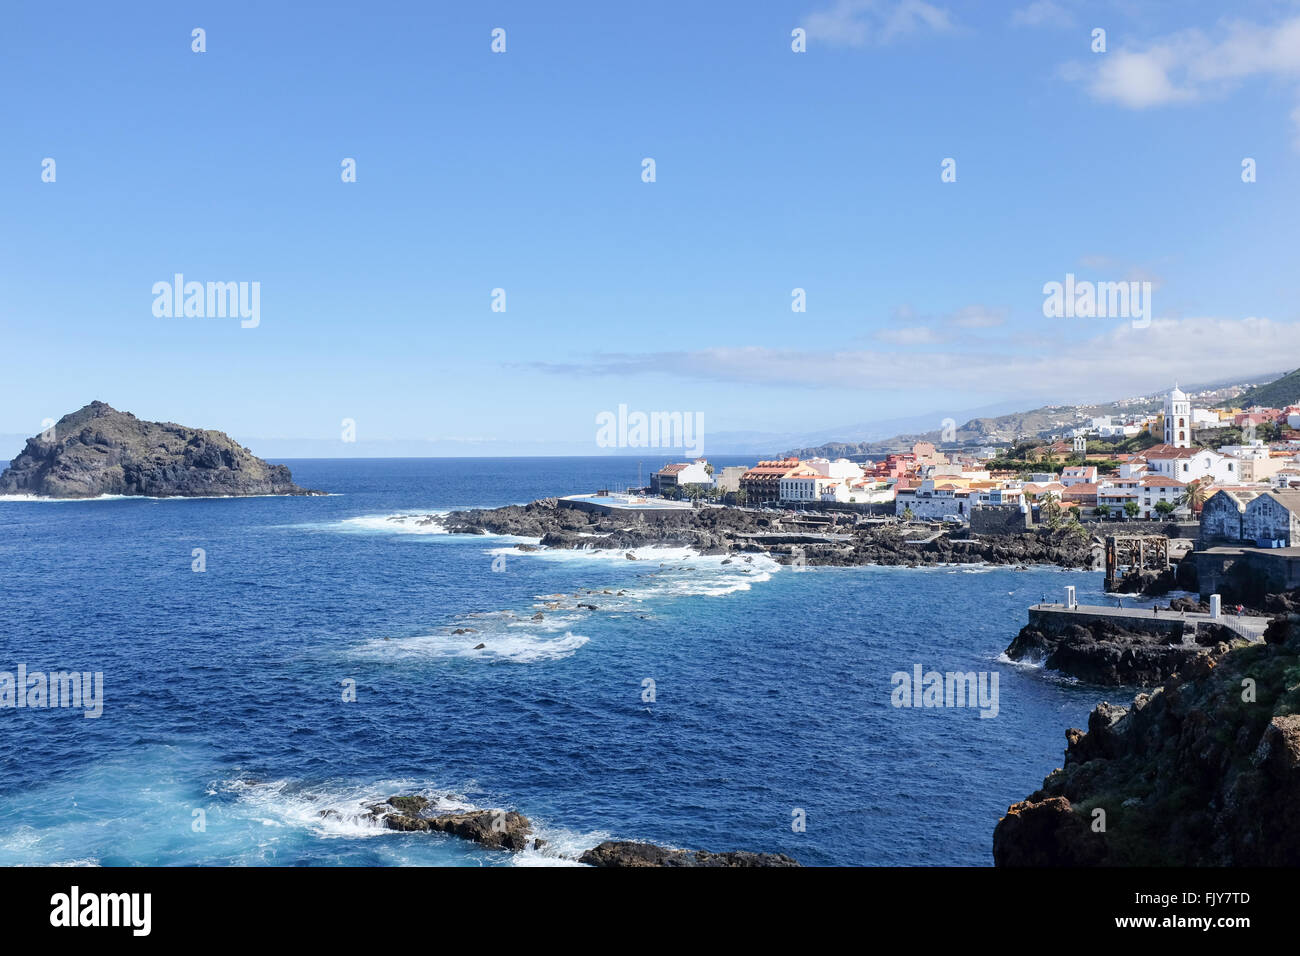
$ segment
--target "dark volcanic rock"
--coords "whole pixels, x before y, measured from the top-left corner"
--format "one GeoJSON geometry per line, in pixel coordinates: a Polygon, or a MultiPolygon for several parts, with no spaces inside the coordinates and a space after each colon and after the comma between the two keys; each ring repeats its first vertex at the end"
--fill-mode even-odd
{"type": "Polygon", "coordinates": [[[370,815],[381,820],[387,828],[403,832],[441,832],[474,842],[489,848],[519,851],[527,847],[532,830],[530,820],[517,812],[487,809],[437,815],[425,815],[431,802],[423,796],[391,796],[385,803],[370,807],[370,815]]]}
{"type": "Polygon", "coordinates": [[[62,498],[82,498],[110,494],[168,497],[235,496],[279,494],[319,494],[296,486],[287,466],[268,464],[221,432],[189,428],[172,423],[147,422],[97,401],[59,420],[48,437],[44,433],[28,440],[25,448],[0,477],[0,494],[25,494],[62,498]]]}
{"type": "Polygon", "coordinates": [[[1173,567],[1161,571],[1149,570],[1133,570],[1117,581],[1113,591],[1117,593],[1138,594],[1149,596],[1161,596],[1178,587],[1176,571],[1173,567]]]}
{"type": "Polygon", "coordinates": [[[526,848],[532,829],[529,819],[516,812],[506,812],[498,810],[477,810],[434,817],[429,819],[429,828],[475,842],[486,847],[519,851],[526,848]]]}
{"type": "Polygon", "coordinates": [[[764,513],[733,507],[707,507],[656,515],[652,520],[638,513],[598,514],[560,506],[552,497],[520,506],[452,512],[436,520],[452,533],[488,533],[537,538],[546,548],[619,550],[632,560],[630,549],[649,546],[687,547],[706,555],[729,555],[766,551],[783,563],[798,561],[807,566],[850,566],[870,564],[918,566],[982,563],[1022,565],[1039,564],[1091,568],[1097,561],[1093,540],[1085,533],[1044,529],[1009,535],[971,536],[966,530],[947,531],[926,544],[911,544],[896,525],[856,524],[854,516],[836,514],[832,525],[805,525],[795,516],[778,512],[764,513]]]}
{"type": "Polygon", "coordinates": [[[624,841],[606,841],[582,854],[578,862],[597,867],[799,867],[798,862],[783,854],[767,854],[744,851],[732,851],[717,853],[703,851],[671,850],[653,844],[624,841]]]}
{"type": "Polygon", "coordinates": [[[1074,812],[1069,801],[1062,797],[1053,797],[1038,801],[1022,801],[1011,806],[994,833],[994,859],[998,866],[1064,866],[1097,865],[1106,853],[1104,834],[1092,832],[1087,821],[1074,812]]]}
{"type": "Polygon", "coordinates": [[[1148,686],[1159,684],[1204,658],[1215,658],[1243,640],[1236,633],[1220,625],[1202,625],[1198,630],[1196,644],[1171,644],[1167,635],[1128,630],[1113,621],[1086,620],[1065,626],[1059,633],[1047,633],[1031,624],[1024,626],[1004,651],[1011,660],[1038,663],[1086,682],[1103,685],[1148,686]]]}
{"type": "Polygon", "coordinates": [[[1063,768],[1053,771],[1034,794],[1012,806],[993,832],[993,854],[996,865],[1300,866],[1300,629],[1296,620],[1280,619],[1272,642],[1235,648],[1216,659],[1202,658],[1153,693],[1138,695],[1129,709],[1102,704],[1090,715],[1088,731],[1069,730],[1063,768]]]}
{"type": "MultiPolygon", "coordinates": [[[[387,828],[403,832],[441,832],[477,843],[488,848],[521,851],[531,845],[539,851],[547,842],[532,836],[532,824],[528,818],[516,812],[492,809],[432,815],[427,812],[431,805],[428,799],[418,796],[392,796],[383,804],[369,807],[370,816],[381,821],[387,828]]],[[[600,867],[678,866],[707,867],[800,866],[797,862],[783,854],[763,854],[741,851],[718,853],[699,851],[672,850],[645,843],[608,841],[582,854],[579,862],[600,867]]],[[[323,810],[322,816],[337,812],[323,810]]]]}

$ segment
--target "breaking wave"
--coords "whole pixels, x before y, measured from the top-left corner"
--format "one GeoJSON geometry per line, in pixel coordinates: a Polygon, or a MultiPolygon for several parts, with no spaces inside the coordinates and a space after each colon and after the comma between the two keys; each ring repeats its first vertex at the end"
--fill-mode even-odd
{"type": "Polygon", "coordinates": [[[382,661],[477,660],[488,662],[533,663],[561,660],[570,657],[591,639],[567,631],[560,637],[551,638],[539,633],[512,633],[496,629],[486,630],[459,628],[470,632],[460,634],[447,632],[416,636],[372,639],[354,649],[349,657],[382,661]]]}

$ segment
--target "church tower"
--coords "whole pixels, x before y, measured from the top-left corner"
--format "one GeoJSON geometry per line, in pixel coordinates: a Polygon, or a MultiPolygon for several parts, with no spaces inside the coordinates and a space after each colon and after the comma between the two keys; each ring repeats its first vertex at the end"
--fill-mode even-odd
{"type": "Polygon", "coordinates": [[[1191,404],[1187,395],[1175,386],[1166,399],[1164,410],[1164,443],[1183,449],[1191,446],[1191,404]]]}

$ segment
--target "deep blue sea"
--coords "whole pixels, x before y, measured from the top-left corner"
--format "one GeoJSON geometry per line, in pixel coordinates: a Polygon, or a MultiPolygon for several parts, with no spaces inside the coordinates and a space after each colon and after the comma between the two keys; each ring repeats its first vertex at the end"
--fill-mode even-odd
{"type": "Polygon", "coordinates": [[[1101,574],[1043,568],[795,569],[666,551],[523,554],[511,539],[438,533],[392,516],[503,504],[635,483],[638,459],[289,460],[296,481],[332,496],[58,502],[0,501],[0,671],[102,671],[105,704],[98,720],[71,709],[0,709],[0,864],[551,864],[606,839],[636,839],[689,848],[785,852],[807,864],[991,864],[991,833],[999,817],[1061,763],[1065,728],[1080,725],[1105,692],[997,659],[1036,601],[1076,584],[1082,601],[1101,594],[1101,574]],[[550,846],[518,855],[487,851],[447,837],[379,830],[364,819],[364,807],[393,793],[423,792],[448,807],[507,807],[531,817],[550,846]],[[891,706],[891,675],[918,665],[938,671],[997,671],[999,715],[983,720],[974,708],[912,709],[891,706]],[[206,571],[193,571],[194,549],[204,549],[206,571]]]}

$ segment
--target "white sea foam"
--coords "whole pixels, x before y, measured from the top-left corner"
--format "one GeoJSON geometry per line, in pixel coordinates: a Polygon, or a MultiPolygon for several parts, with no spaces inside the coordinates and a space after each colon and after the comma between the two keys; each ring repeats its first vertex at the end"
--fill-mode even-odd
{"type": "Polygon", "coordinates": [[[444,535],[448,533],[438,520],[428,520],[442,518],[448,512],[424,512],[417,514],[375,515],[358,516],[342,520],[332,527],[338,530],[363,533],[368,532],[380,532],[394,534],[444,535]]]}
{"type": "Polygon", "coordinates": [[[540,851],[530,842],[525,850],[513,854],[511,860],[512,865],[526,867],[549,866],[583,866],[577,861],[582,853],[613,837],[605,831],[580,832],[563,827],[550,826],[534,820],[535,835],[545,841],[540,851]]]}
{"type": "Polygon", "coordinates": [[[350,656],[383,661],[478,660],[488,662],[531,663],[560,660],[570,657],[590,641],[588,637],[567,631],[560,637],[547,637],[542,633],[550,629],[544,626],[533,626],[524,631],[508,631],[485,629],[463,634],[439,633],[410,637],[377,639],[368,641],[352,651],[350,656]]]}
{"type": "Polygon", "coordinates": [[[250,782],[237,779],[223,782],[211,789],[211,793],[225,793],[235,797],[237,812],[268,827],[305,828],[323,838],[370,838],[396,834],[370,813],[370,807],[384,802],[393,795],[418,793],[431,801],[431,809],[437,812],[456,812],[475,808],[456,793],[425,788],[410,780],[386,780],[367,785],[336,785],[302,786],[286,779],[263,782],[250,782]]]}
{"type": "MultiPolygon", "coordinates": [[[[224,793],[235,798],[236,813],[268,827],[304,829],[323,839],[358,838],[407,838],[405,833],[387,828],[369,809],[396,795],[420,795],[431,801],[425,815],[494,809],[500,806],[482,807],[466,799],[461,792],[407,779],[390,779],[362,785],[338,784],[303,786],[286,779],[255,783],[235,778],[210,787],[210,794],[224,793]]],[[[612,837],[602,831],[584,832],[550,826],[533,818],[533,836],[545,841],[539,851],[531,841],[525,850],[509,854],[501,853],[501,862],[519,866],[576,866],[581,853],[612,837]]],[[[481,848],[469,841],[451,841],[446,845],[470,852],[481,848]]],[[[429,835],[430,840],[439,840],[438,835],[429,835]]]]}
{"type": "Polygon", "coordinates": [[[396,535],[445,536],[457,539],[481,539],[502,542],[537,544],[541,538],[493,534],[451,534],[440,522],[450,511],[434,511],[423,509],[417,511],[382,514],[362,515],[322,524],[315,523],[297,526],[314,530],[333,531],[345,533],[375,533],[396,535]]]}

